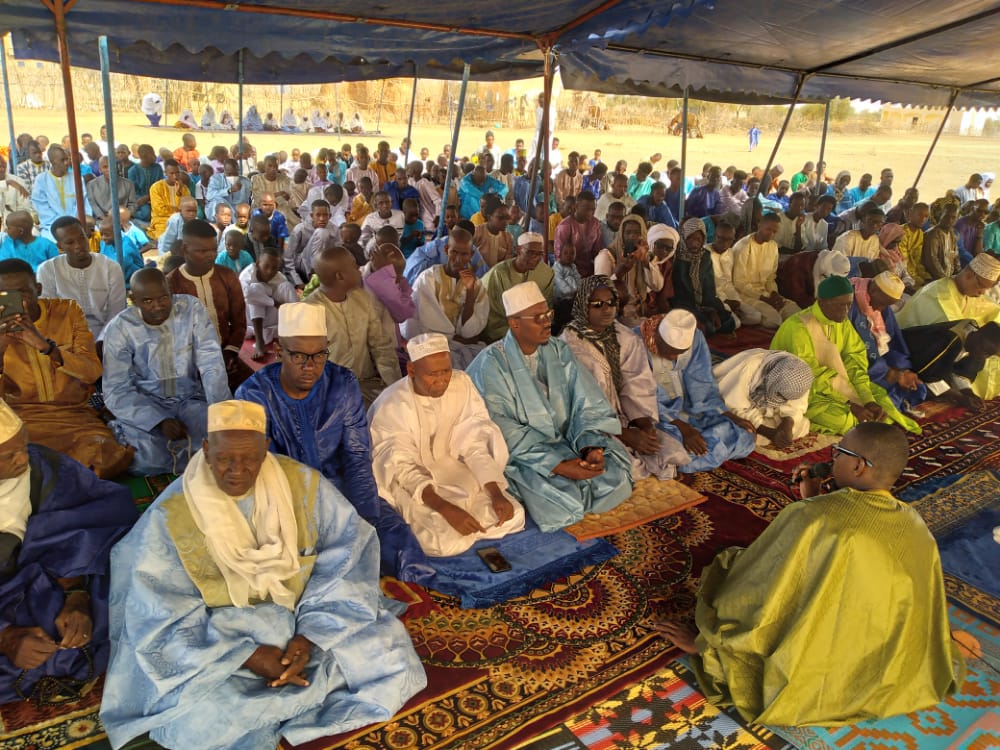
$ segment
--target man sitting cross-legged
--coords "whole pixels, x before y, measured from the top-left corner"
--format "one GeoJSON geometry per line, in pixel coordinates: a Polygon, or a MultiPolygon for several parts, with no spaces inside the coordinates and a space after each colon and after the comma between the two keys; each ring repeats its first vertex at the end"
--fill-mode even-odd
{"type": "Polygon", "coordinates": [[[87,681],[104,671],[108,657],[108,583],[110,547],[127,532],[138,516],[128,488],[101,480],[76,461],[39,445],[29,444],[28,433],[19,417],[0,399],[0,705],[27,697],[50,698],[54,687],[60,694],[79,693],[87,681]]]}
{"type": "Polygon", "coordinates": [[[190,295],[171,295],[166,279],[159,269],[143,269],[133,274],[130,295],[133,305],[112,320],[105,332],[103,392],[106,405],[117,418],[110,425],[120,441],[137,449],[130,471],[137,474],[181,473],[204,438],[208,405],[231,398],[225,368],[216,332],[202,303],[190,295]]]}
{"type": "Polygon", "coordinates": [[[852,429],[833,450],[832,471],[838,490],[820,495],[820,481],[809,476],[805,464],[794,471],[804,500],[788,505],[748,548],[723,550],[702,575],[693,630],[680,623],[665,623],[657,629],[692,656],[692,666],[707,699],[720,705],[732,705],[746,720],[773,725],[844,725],[911,712],[931,706],[957,690],[965,672],[951,639],[942,572],[936,543],[916,510],[889,494],[907,461],[907,438],[897,426],[866,422],[852,429]]]}
{"type": "Polygon", "coordinates": [[[431,570],[415,538],[401,517],[378,494],[373,474],[370,443],[364,405],[356,377],[346,368],[329,361],[326,317],[321,307],[302,303],[286,303],[278,309],[277,362],[264,367],[241,385],[236,394],[240,399],[261,404],[268,413],[268,434],[271,450],[292,457],[320,471],[351,503],[362,517],[374,526],[380,538],[383,574],[418,583],[426,579],[431,570]]]}
{"type": "Polygon", "coordinates": [[[453,371],[449,341],[443,334],[427,333],[412,338],[407,346],[410,357],[408,376],[386,389],[369,410],[373,448],[373,463],[380,494],[399,510],[428,555],[437,557],[461,554],[479,539],[497,539],[524,528],[524,508],[506,492],[508,484],[504,476],[509,454],[502,434],[490,418],[480,395],[465,372],[453,371]]]}
{"type": "Polygon", "coordinates": [[[499,426],[511,454],[506,473],[514,494],[522,501],[543,532],[557,530],[580,520],[585,513],[599,513],[613,509],[632,494],[632,462],[624,446],[615,438],[622,431],[619,419],[590,373],[581,367],[565,342],[550,337],[553,314],[538,285],[531,281],[512,287],[502,294],[509,327],[508,335],[483,350],[466,370],[485,401],[492,420],[499,426]]]}
{"type": "Polygon", "coordinates": [[[115,749],[147,731],[153,741],[170,748],[274,748],[282,737],[294,745],[389,719],[427,680],[404,626],[387,610],[379,588],[378,545],[374,531],[321,473],[292,459],[268,453],[265,410],[258,404],[227,400],[208,408],[208,437],[183,474],[164,491],[112,553],[111,629],[112,653],[100,716],[115,749]]]}
{"type": "Polygon", "coordinates": [[[63,453],[93,470],[102,478],[112,478],[124,471],[132,461],[133,450],[118,443],[109,429],[87,402],[103,369],[96,353],[94,340],[80,306],[73,300],[39,299],[42,289],[29,265],[22,260],[0,260],[0,292],[20,292],[24,312],[5,316],[5,305],[0,301],[0,394],[25,423],[31,441],[63,453]]]}

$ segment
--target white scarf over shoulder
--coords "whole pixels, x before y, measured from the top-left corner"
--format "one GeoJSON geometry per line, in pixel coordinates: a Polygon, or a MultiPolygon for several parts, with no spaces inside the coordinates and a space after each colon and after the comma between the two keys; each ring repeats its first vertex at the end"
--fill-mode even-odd
{"type": "Polygon", "coordinates": [[[226,494],[218,487],[203,451],[199,451],[191,460],[182,480],[184,494],[196,524],[205,536],[209,552],[223,574],[233,604],[238,607],[248,607],[250,598],[267,599],[292,611],[296,604],[296,595],[283,583],[300,571],[297,537],[297,524],[288,480],[276,458],[268,452],[251,494],[254,500],[252,515],[252,528],[237,505],[238,499],[226,494]]]}

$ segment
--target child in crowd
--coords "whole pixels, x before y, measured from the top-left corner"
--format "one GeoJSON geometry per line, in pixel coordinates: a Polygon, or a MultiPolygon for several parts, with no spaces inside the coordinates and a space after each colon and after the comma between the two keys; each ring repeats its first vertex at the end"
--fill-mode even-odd
{"type": "Polygon", "coordinates": [[[248,266],[254,263],[254,258],[245,248],[246,238],[236,229],[230,228],[224,233],[223,240],[225,249],[219,253],[216,259],[216,264],[224,266],[239,274],[248,266]]]}
{"type": "Polygon", "coordinates": [[[419,218],[419,204],[414,198],[405,198],[402,203],[402,209],[404,217],[404,224],[400,242],[400,248],[404,257],[408,258],[416,248],[424,243],[424,224],[419,218]]]}

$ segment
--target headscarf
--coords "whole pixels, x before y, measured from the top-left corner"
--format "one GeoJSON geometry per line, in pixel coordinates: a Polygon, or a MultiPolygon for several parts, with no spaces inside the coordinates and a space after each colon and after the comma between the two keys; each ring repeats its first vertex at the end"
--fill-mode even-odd
{"type": "Polygon", "coordinates": [[[704,245],[699,251],[689,250],[686,241],[689,236],[699,231],[707,239],[707,230],[703,220],[694,216],[686,220],[681,227],[681,233],[684,239],[677,251],[677,260],[689,262],[689,276],[697,305],[702,305],[702,292],[700,280],[700,267],[705,251],[704,245]]]}
{"type": "Polygon", "coordinates": [[[213,107],[209,103],[206,107],[203,115],[201,124],[203,129],[214,129],[217,123],[216,120],[216,115],[213,107]]]}
{"type": "Polygon", "coordinates": [[[850,177],[850,172],[846,170],[838,172],[834,181],[833,190],[833,195],[839,205],[844,194],[849,188],[846,186],[842,188],[838,186],[841,180],[845,176],[850,177]]]}
{"type": "Polygon", "coordinates": [[[890,247],[893,243],[897,243],[904,235],[905,231],[902,225],[895,223],[888,223],[883,225],[879,233],[879,240],[882,249],[880,255],[885,260],[893,267],[897,266],[903,260],[901,251],[896,247],[890,247]]]}
{"type": "MultiPolygon", "coordinates": [[[[631,306],[635,308],[635,317],[642,317],[643,307],[647,294],[646,278],[642,269],[636,264],[627,274],[625,278],[620,280],[625,283],[628,296],[623,302],[626,307],[631,306]]],[[[635,222],[640,228],[641,234],[640,239],[645,241],[647,237],[647,228],[644,220],[636,215],[627,215],[623,220],[621,225],[608,249],[614,259],[616,266],[625,256],[623,231],[628,223],[635,222]]],[[[650,262],[654,262],[651,257],[650,262]]]]}
{"type": "Polygon", "coordinates": [[[763,359],[760,367],[750,383],[750,400],[758,409],[776,408],[789,401],[800,398],[810,390],[814,379],[812,368],[800,358],[788,352],[780,351],[771,351],[763,359]]]}
{"type": "Polygon", "coordinates": [[[643,319],[640,324],[640,335],[650,354],[654,356],[660,356],[657,346],[658,327],[664,318],[666,314],[659,314],[643,319]]]}
{"type": "Polygon", "coordinates": [[[615,324],[608,326],[604,331],[599,333],[590,328],[589,319],[589,304],[592,294],[602,287],[610,290],[617,300],[614,284],[608,276],[594,275],[581,280],[572,307],[572,318],[566,327],[571,329],[582,338],[594,345],[606,360],[610,368],[616,393],[621,393],[623,386],[623,378],[621,370],[621,353],[615,324]]]}
{"type": "Polygon", "coordinates": [[[930,211],[931,221],[933,225],[939,224],[947,206],[954,205],[957,210],[960,206],[960,202],[958,198],[953,196],[945,196],[935,200],[930,207],[930,211]]]}
{"type": "Polygon", "coordinates": [[[873,309],[870,302],[869,287],[870,279],[861,277],[849,279],[854,289],[854,302],[863,316],[868,320],[871,332],[875,340],[878,352],[882,357],[889,351],[890,337],[887,332],[882,312],[873,309]]]}

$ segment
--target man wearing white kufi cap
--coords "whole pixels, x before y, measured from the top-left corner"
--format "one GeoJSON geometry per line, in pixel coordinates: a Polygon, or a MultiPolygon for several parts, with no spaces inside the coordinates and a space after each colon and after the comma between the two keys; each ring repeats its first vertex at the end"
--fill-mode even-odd
{"type": "Polygon", "coordinates": [[[549,303],[553,305],[554,283],[554,270],[543,261],[545,254],[544,237],[536,232],[523,232],[518,238],[515,257],[502,261],[489,270],[483,279],[483,283],[486,288],[490,307],[489,318],[481,337],[485,342],[490,343],[503,337],[508,329],[507,320],[502,301],[502,296],[505,291],[517,284],[532,281],[536,283],[549,303]]]}
{"type": "Polygon", "coordinates": [[[130,295],[133,304],[109,322],[104,333],[104,369],[103,390],[105,402],[116,418],[110,425],[118,441],[136,448],[130,471],[137,474],[181,473],[206,436],[206,415],[209,404],[230,398],[227,374],[217,335],[205,308],[197,298],[187,295],[171,295],[164,273],[157,269],[141,269],[132,276],[130,295]]]}
{"type": "Polygon", "coordinates": [[[479,354],[467,371],[486,403],[490,416],[499,427],[511,453],[505,474],[513,494],[522,501],[542,531],[552,531],[577,522],[587,513],[600,513],[616,507],[631,494],[631,458],[616,437],[621,431],[620,421],[592,376],[581,367],[565,342],[551,337],[552,310],[536,283],[528,281],[506,290],[502,296],[509,327],[508,333],[479,354]]]}
{"type": "Polygon", "coordinates": [[[422,333],[441,333],[447,337],[451,349],[453,367],[464,370],[484,346],[478,339],[486,323],[491,309],[484,284],[477,278],[469,264],[472,251],[470,244],[454,242],[448,244],[448,258],[446,263],[432,266],[419,275],[413,285],[413,301],[415,310],[413,316],[401,325],[402,336],[412,338],[422,333]]]}
{"type": "Polygon", "coordinates": [[[893,307],[902,297],[905,292],[905,285],[902,279],[891,271],[883,271],[871,279],[858,277],[850,279],[854,289],[854,300],[848,315],[850,320],[865,346],[868,359],[868,373],[870,380],[885,389],[889,397],[897,407],[906,410],[925,401],[929,392],[913,366],[908,345],[896,318],[893,307]]]}
{"type": "Polygon", "coordinates": [[[110,547],[129,530],[138,515],[127,487],[98,479],[93,472],[67,456],[36,444],[30,444],[23,422],[5,402],[0,399],[0,705],[30,697],[45,698],[55,687],[61,695],[80,695],[106,667],[109,649],[108,622],[108,584],[110,547]]]}
{"type": "Polygon", "coordinates": [[[461,554],[480,539],[498,539],[524,528],[524,509],[508,492],[508,482],[504,475],[509,455],[502,433],[492,421],[482,399],[468,375],[452,368],[450,343],[441,333],[420,334],[408,342],[408,376],[385,390],[369,410],[375,472],[380,494],[399,510],[428,555],[437,557],[461,554]]]}
{"type": "Polygon", "coordinates": [[[432,573],[413,533],[396,511],[379,496],[372,470],[371,446],[363,399],[357,379],[351,371],[329,361],[326,319],[322,306],[301,303],[285,303],[278,310],[277,361],[259,370],[237,389],[237,398],[263,405],[268,415],[267,431],[271,452],[289,456],[319,471],[347,498],[362,517],[374,526],[379,538],[383,573],[403,580],[421,583],[432,573]]]}
{"type": "Polygon", "coordinates": [[[170,748],[274,748],[282,737],[294,745],[388,719],[427,682],[404,626],[386,609],[379,589],[378,544],[375,533],[334,486],[317,471],[293,459],[268,452],[267,416],[262,405],[245,401],[224,401],[208,407],[208,437],[182,476],[169,485],[112,553],[111,636],[114,645],[100,716],[115,749],[147,732],[153,741],[170,748]]]}
{"type": "Polygon", "coordinates": [[[654,377],[658,385],[659,413],[658,429],[681,441],[690,456],[690,461],[679,466],[678,470],[685,474],[714,469],[727,460],[743,458],[753,451],[755,444],[755,429],[751,423],[728,410],[712,371],[711,357],[705,337],[698,328],[694,314],[687,310],[675,309],[666,314],[644,320],[640,327],[640,334],[646,346],[654,377]]]}
{"type": "MultiPolygon", "coordinates": [[[[1000,291],[996,288],[1000,277],[1000,259],[989,253],[983,252],[976,256],[957,275],[932,281],[919,289],[906,303],[897,315],[898,322],[903,329],[940,323],[970,320],[981,327],[992,321],[1000,321],[1000,291]]],[[[1000,362],[991,357],[977,376],[972,389],[977,397],[988,400],[1000,396],[1000,362]]]]}

